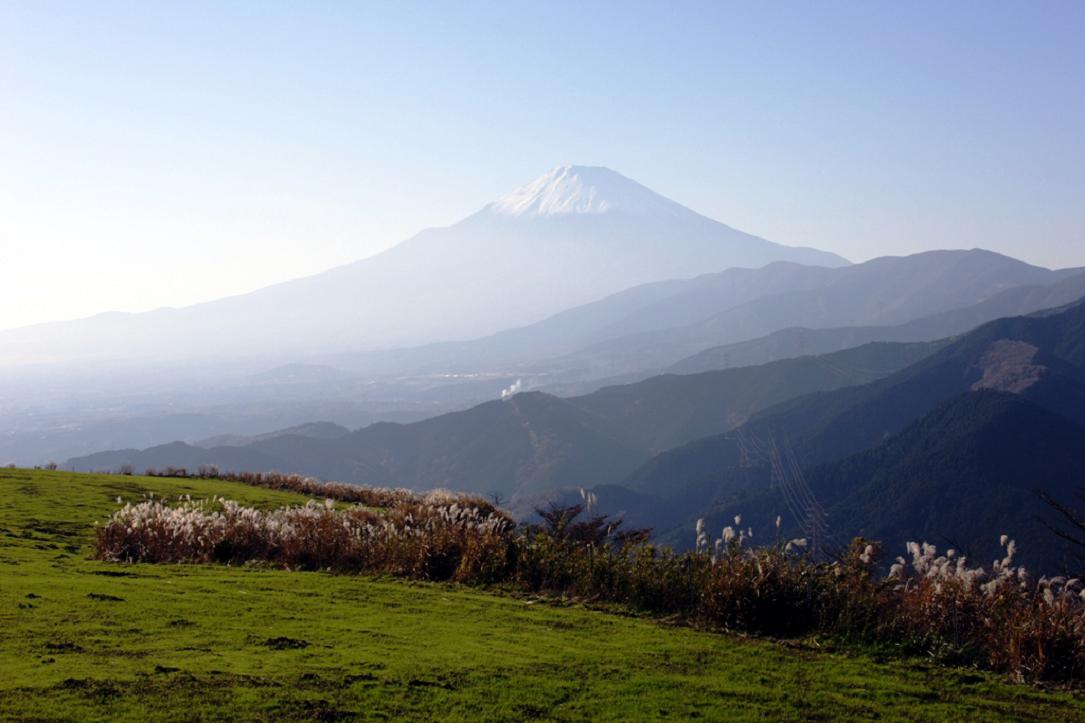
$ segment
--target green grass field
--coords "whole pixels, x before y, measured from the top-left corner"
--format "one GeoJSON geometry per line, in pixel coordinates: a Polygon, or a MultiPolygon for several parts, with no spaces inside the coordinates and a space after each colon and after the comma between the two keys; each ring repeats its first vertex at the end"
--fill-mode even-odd
{"type": "Polygon", "coordinates": [[[440,585],[312,573],[206,566],[122,565],[90,561],[94,522],[106,520],[120,496],[131,501],[148,492],[161,495],[223,496],[264,507],[303,502],[303,498],[227,482],[0,470],[0,716],[6,719],[287,718],[595,719],[708,718],[830,719],[855,718],[1004,720],[1085,718],[1085,702],[1069,694],[1010,684],[994,676],[914,662],[875,662],[872,658],[716,635],[610,613],[440,585]]]}

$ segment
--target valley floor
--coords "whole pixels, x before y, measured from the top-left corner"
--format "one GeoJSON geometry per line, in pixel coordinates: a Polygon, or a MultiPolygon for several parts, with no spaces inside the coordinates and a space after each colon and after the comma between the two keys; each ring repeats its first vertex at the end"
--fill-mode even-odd
{"type": "Polygon", "coordinates": [[[89,475],[5,469],[0,471],[0,719],[288,718],[593,719],[827,719],[856,718],[1004,720],[1085,718],[1085,702],[1069,694],[1010,684],[995,676],[915,662],[891,662],[669,627],[654,621],[447,586],[324,574],[208,566],[120,565],[89,560],[94,522],[106,520],[120,497],[132,501],[146,494],[220,496],[266,507],[305,501],[302,497],[218,481],[89,475]]]}

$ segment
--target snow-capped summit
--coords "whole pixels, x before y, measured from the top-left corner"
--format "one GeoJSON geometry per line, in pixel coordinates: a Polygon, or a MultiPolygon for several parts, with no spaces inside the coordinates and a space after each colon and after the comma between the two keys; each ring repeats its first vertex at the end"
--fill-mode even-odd
{"type": "Polygon", "coordinates": [[[489,205],[488,210],[495,215],[522,217],[536,217],[572,214],[599,214],[618,211],[625,213],[674,215],[689,210],[634,181],[606,167],[578,166],[560,166],[549,171],[540,177],[502,197],[489,205]]]}

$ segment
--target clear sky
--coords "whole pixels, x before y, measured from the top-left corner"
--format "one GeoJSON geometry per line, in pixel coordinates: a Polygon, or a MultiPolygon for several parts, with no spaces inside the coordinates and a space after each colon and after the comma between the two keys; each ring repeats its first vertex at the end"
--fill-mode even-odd
{"type": "Polygon", "coordinates": [[[1085,265],[1085,2],[630,2],[214,2],[3,2],[0,18],[0,328],[115,310],[140,310],[217,298],[368,256],[427,226],[447,225],[558,164],[607,165],[708,216],[783,244],[819,246],[857,260],[940,247],[986,247],[1046,266],[1085,265]]]}

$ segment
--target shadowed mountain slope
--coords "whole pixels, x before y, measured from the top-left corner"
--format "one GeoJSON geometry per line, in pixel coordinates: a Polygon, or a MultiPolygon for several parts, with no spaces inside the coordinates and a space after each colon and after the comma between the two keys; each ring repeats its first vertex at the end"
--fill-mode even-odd
{"type": "MultiPolygon", "coordinates": [[[[417,488],[444,487],[505,495],[542,493],[557,487],[616,482],[655,453],[694,438],[735,427],[759,409],[807,392],[867,382],[893,372],[937,350],[939,343],[906,345],[871,345],[826,356],[782,361],[760,367],[728,370],[689,376],[665,376],[630,385],[607,388],[586,396],[564,399],[534,391],[412,424],[375,424],[347,435],[321,439],[293,434],[279,434],[231,450],[231,464],[218,463],[223,468],[257,470],[273,462],[277,468],[346,481],[417,488]],[[255,453],[251,464],[239,459],[247,450],[255,453]]],[[[222,454],[222,448],[181,453],[176,444],[140,451],[107,452],[74,459],[67,464],[77,469],[112,469],[128,463],[139,469],[181,464],[174,459],[198,459],[201,464],[214,463],[207,453],[222,454]]]]}
{"type": "MultiPolygon", "coordinates": [[[[982,326],[912,366],[870,384],[798,397],[758,414],[740,429],[743,435],[758,439],[774,438],[789,443],[805,466],[830,461],[874,446],[927,413],[944,400],[973,389],[987,388],[1015,392],[1072,420],[1085,422],[1085,304],[1078,304],[1062,311],[1043,315],[1001,319],[982,326]]],[[[727,469],[736,467],[741,456],[740,434],[728,434],[699,440],[660,455],[625,481],[632,489],[664,495],[681,494],[684,484],[721,480],[727,469]]]]}
{"type": "MultiPolygon", "coordinates": [[[[720,520],[744,507],[761,515],[768,508],[752,506],[781,482],[772,473],[772,445],[785,456],[793,453],[798,466],[808,469],[829,465],[884,445],[952,399],[982,391],[993,394],[967,396],[962,405],[976,403],[977,428],[963,435],[981,434],[985,424],[997,418],[1000,430],[1013,427],[1013,410],[1044,417],[1048,426],[1066,425],[1072,441],[1079,425],[1085,424],[1085,303],[1028,317],[1003,319],[984,325],[910,367],[870,384],[798,397],[756,415],[747,424],[731,432],[702,439],[658,455],[621,483],[644,498],[626,497],[625,505],[638,524],[654,524],[666,539],[684,544],[694,518],[721,509],[720,520]]],[[[844,479],[831,495],[820,481],[818,500],[825,507],[851,493],[853,486],[875,476],[875,467],[892,470],[917,452],[902,453],[906,446],[933,449],[938,434],[926,434],[921,443],[904,440],[854,466],[861,471],[844,479]],[[894,461],[894,450],[904,456],[894,461]]],[[[1001,436],[1002,444],[1041,471],[1046,463],[1034,457],[1046,448],[1035,441],[1016,443],[1009,432],[1001,436]]],[[[880,500],[885,515],[862,529],[887,530],[898,519],[892,504],[906,492],[889,486],[880,500]]],[[[1067,441],[1051,459],[1067,474],[1053,477],[1051,484],[1063,492],[1077,474],[1067,441]]],[[[976,472],[964,460],[962,476],[978,486],[985,472],[976,472]]],[[[961,406],[955,413],[932,418],[945,428],[949,420],[960,420],[969,407],[961,406]]],[[[1029,488],[1048,484],[1034,475],[1019,482],[1029,488]]],[[[833,472],[819,473],[838,479],[851,462],[833,472]]],[[[867,510],[875,510],[877,493],[869,493],[867,510]]],[[[773,515],[788,511],[775,503],[773,515]]],[[[948,460],[953,445],[941,447],[948,460]]],[[[1006,470],[1026,470],[1006,463],[1006,470]]]]}
{"type": "Polygon", "coordinates": [[[329,422],[313,422],[263,434],[247,436],[248,435],[228,434],[220,435],[192,442],[193,446],[208,448],[224,446],[243,446],[278,437],[290,435],[320,439],[335,439],[348,435],[351,430],[344,426],[329,422]]]}
{"type": "MultiPolygon", "coordinates": [[[[1042,521],[1054,515],[1037,493],[1040,489],[1064,501],[1085,485],[1085,428],[1012,393],[981,389],[954,397],[873,449],[807,471],[806,483],[826,513],[827,553],[857,536],[886,542],[889,558],[904,554],[905,541],[927,541],[944,549],[952,548],[972,562],[990,567],[991,560],[1000,556],[998,537],[1004,533],[1017,541],[1020,560],[1047,573],[1061,571],[1072,558],[1042,521]]],[[[737,513],[765,531],[778,513],[788,519],[782,534],[793,537],[807,534],[778,487],[720,506],[707,517],[710,524],[721,527],[737,513]]]]}

